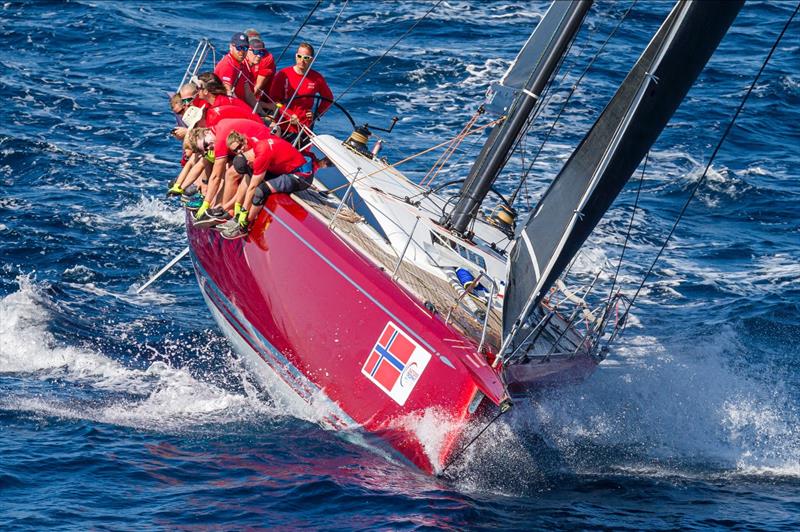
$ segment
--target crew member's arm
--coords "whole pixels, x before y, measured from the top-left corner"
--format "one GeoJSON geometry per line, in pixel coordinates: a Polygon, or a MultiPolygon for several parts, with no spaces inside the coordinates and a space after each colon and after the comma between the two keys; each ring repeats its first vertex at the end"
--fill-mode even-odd
{"type": "Polygon", "coordinates": [[[275,73],[275,64],[272,55],[268,53],[260,61],[258,66],[259,68],[255,84],[255,95],[261,99],[262,94],[269,97],[269,92],[271,88],[271,81],[274,77],[275,73]]]}
{"type": "Polygon", "coordinates": [[[253,175],[250,180],[245,196],[242,206],[242,209],[248,212],[252,210],[253,201],[256,191],[258,187],[263,181],[265,176],[265,172],[261,172],[261,173],[253,175]]]}
{"type": "Polygon", "coordinates": [[[196,182],[203,173],[204,169],[203,159],[196,156],[198,158],[190,171],[186,177],[181,185],[182,188],[185,189],[196,182]]]}
{"type": "Polygon", "coordinates": [[[318,89],[319,95],[325,99],[320,100],[320,103],[317,109],[316,116],[319,117],[323,115],[332,104],[333,103],[329,100],[333,100],[333,94],[325,79],[320,74],[319,78],[318,89]]]}

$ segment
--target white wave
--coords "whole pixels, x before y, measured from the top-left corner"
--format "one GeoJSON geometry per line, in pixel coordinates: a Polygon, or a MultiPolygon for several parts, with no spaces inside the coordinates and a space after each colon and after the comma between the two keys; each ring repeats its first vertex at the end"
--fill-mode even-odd
{"type": "MultiPolygon", "coordinates": [[[[791,475],[800,471],[800,412],[779,376],[759,375],[731,366],[727,358],[741,350],[736,334],[729,328],[717,329],[703,341],[680,339],[667,347],[641,335],[618,350],[619,366],[604,366],[585,384],[544,395],[530,404],[529,417],[521,416],[523,423],[531,423],[579,470],[587,464],[582,454],[610,451],[611,461],[617,449],[635,450],[621,454],[622,466],[643,462],[669,472],[673,470],[672,462],[720,463],[729,471],[748,474],[760,469],[791,475]]],[[[606,462],[603,467],[615,467],[606,462]]]]}
{"type": "Polygon", "coordinates": [[[176,297],[172,294],[159,292],[155,285],[139,294],[135,294],[135,290],[147,281],[143,279],[141,283],[134,284],[129,287],[128,291],[123,293],[111,291],[98,286],[91,282],[76,283],[66,282],[64,284],[71,287],[99,297],[111,297],[119,300],[131,305],[136,306],[166,305],[172,304],[176,301],[176,297]]]}
{"type": "MultiPolygon", "coordinates": [[[[46,328],[50,318],[41,293],[29,277],[19,277],[20,290],[0,299],[0,374],[10,374],[42,383],[56,378],[59,383],[74,383],[86,389],[115,394],[124,394],[125,398],[112,398],[105,404],[88,406],[74,403],[57,393],[37,392],[36,397],[26,396],[22,387],[19,396],[8,396],[0,400],[0,408],[22,410],[156,430],[176,430],[189,429],[199,423],[222,423],[250,419],[256,415],[278,416],[276,412],[259,398],[256,389],[247,382],[236,361],[229,359],[227,370],[241,378],[245,393],[238,394],[196,378],[187,369],[171,367],[165,360],[154,361],[145,369],[130,368],[102,354],[86,348],[59,345],[46,328]]],[[[142,357],[152,358],[146,347],[142,347],[142,357]]],[[[169,359],[165,354],[157,353],[159,357],[169,359]]]]}
{"type": "Polygon", "coordinates": [[[149,197],[141,196],[135,204],[131,205],[127,205],[117,213],[117,217],[126,220],[139,220],[144,219],[150,222],[157,221],[175,227],[182,226],[184,221],[184,211],[175,205],[166,203],[160,199],[149,197]]]}
{"type": "Polygon", "coordinates": [[[485,91],[489,86],[492,81],[498,80],[511,64],[511,60],[507,60],[496,58],[489,58],[484,60],[483,64],[479,65],[468,64],[464,67],[468,75],[461,83],[463,86],[485,91]]]}
{"type": "Polygon", "coordinates": [[[723,327],[701,341],[679,338],[667,346],[646,335],[632,338],[586,382],[570,387],[545,391],[527,400],[517,400],[510,412],[494,423],[452,467],[460,489],[516,494],[541,478],[545,471],[568,470],[582,476],[615,472],[652,478],[731,479],[752,475],[800,477],[800,409],[796,402],[796,391],[778,375],[736,367],[728,361],[743,350],[735,332],[723,327]]]}
{"type": "Polygon", "coordinates": [[[738,269],[733,269],[732,265],[727,266],[724,273],[715,268],[702,266],[695,261],[674,256],[664,257],[666,261],[674,268],[700,278],[702,283],[733,295],[741,296],[782,295],[788,291],[800,288],[800,278],[797,274],[800,257],[795,250],[769,255],[759,256],[741,264],[738,269]]]}
{"type": "Polygon", "coordinates": [[[93,278],[95,274],[95,272],[89,268],[83,265],[77,265],[65,269],[63,273],[64,278],[80,282],[87,282],[93,278]]]}
{"type": "Polygon", "coordinates": [[[399,418],[392,421],[392,425],[413,433],[421,444],[428,458],[438,472],[441,467],[440,459],[443,448],[448,439],[453,437],[453,431],[459,427],[458,423],[453,420],[445,413],[433,408],[428,408],[421,412],[417,412],[399,418]]]}

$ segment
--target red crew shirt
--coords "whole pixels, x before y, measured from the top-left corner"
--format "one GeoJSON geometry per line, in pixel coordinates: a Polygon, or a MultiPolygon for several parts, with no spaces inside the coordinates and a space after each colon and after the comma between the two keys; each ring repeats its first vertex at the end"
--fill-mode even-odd
{"type": "Polygon", "coordinates": [[[236,105],[223,105],[221,106],[216,106],[207,110],[205,114],[206,127],[212,127],[218,124],[221,120],[230,119],[247,119],[263,124],[262,120],[248,108],[244,109],[236,105]]]}
{"type": "Polygon", "coordinates": [[[253,79],[254,84],[259,76],[265,76],[263,87],[264,94],[260,95],[262,99],[268,101],[267,95],[269,94],[274,76],[276,71],[276,67],[274,59],[271,53],[267,53],[264,57],[261,58],[259,62],[254,68],[253,79]]]}
{"type": "Polygon", "coordinates": [[[195,97],[192,102],[191,105],[199,108],[205,108],[210,106],[209,102],[199,97],[195,97]]]}
{"type": "Polygon", "coordinates": [[[227,142],[227,138],[231,131],[236,131],[247,137],[251,137],[257,140],[268,138],[271,134],[266,126],[262,123],[253,121],[249,119],[237,118],[231,118],[219,121],[215,127],[211,128],[215,135],[214,156],[218,159],[222,157],[227,157],[228,153],[227,142]]]}
{"type": "Polygon", "coordinates": [[[234,93],[236,97],[244,99],[245,91],[245,86],[248,82],[252,86],[253,80],[249,78],[252,74],[246,65],[246,61],[240,63],[228,52],[219,62],[215,67],[214,72],[224,84],[228,84],[234,87],[234,93]]]}
{"type": "Polygon", "coordinates": [[[248,141],[253,149],[255,156],[253,163],[253,174],[257,175],[265,172],[274,176],[290,173],[302,165],[306,163],[304,156],[294,147],[287,141],[270,133],[269,137],[260,139],[254,138],[249,138],[248,141]]]}
{"type": "MultiPolygon", "coordinates": [[[[295,113],[302,125],[311,126],[311,120],[306,117],[306,112],[316,110],[316,115],[320,116],[330,107],[331,101],[320,101],[317,107],[317,101],[313,96],[317,94],[328,99],[333,99],[333,94],[322,75],[311,69],[302,83],[290,107],[283,110],[285,120],[295,113]]],[[[276,102],[287,104],[294,94],[303,75],[298,73],[290,66],[279,71],[275,76],[270,91],[270,97],[276,102]]],[[[297,132],[298,128],[290,126],[289,130],[297,132]]]]}
{"type": "Polygon", "coordinates": [[[213,104],[209,107],[231,106],[235,106],[243,110],[252,112],[252,110],[248,104],[244,101],[236,97],[232,97],[224,95],[217,95],[213,104]]]}

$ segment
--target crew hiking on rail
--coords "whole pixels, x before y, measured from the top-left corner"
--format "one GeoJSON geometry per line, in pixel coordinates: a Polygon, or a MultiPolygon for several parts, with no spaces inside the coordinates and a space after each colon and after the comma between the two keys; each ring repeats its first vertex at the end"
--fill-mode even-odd
{"type": "Polygon", "coordinates": [[[217,64],[213,72],[205,72],[195,76],[170,98],[170,105],[178,124],[171,132],[183,144],[182,170],[168,189],[167,196],[180,196],[188,209],[194,212],[194,225],[219,231],[225,239],[234,239],[246,236],[270,194],[295,192],[310,187],[316,168],[328,165],[327,160],[317,161],[306,142],[316,120],[332,105],[333,94],[323,76],[310,68],[314,55],[314,48],[308,43],[300,43],[295,54],[295,64],[276,72],[275,62],[255,29],[232,35],[228,52],[217,64]]]}

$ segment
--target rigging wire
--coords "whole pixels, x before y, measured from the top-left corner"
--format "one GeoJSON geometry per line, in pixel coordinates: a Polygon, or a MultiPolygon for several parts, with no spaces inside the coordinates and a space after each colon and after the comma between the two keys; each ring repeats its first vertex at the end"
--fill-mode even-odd
{"type": "Polygon", "coordinates": [[[483,112],[483,108],[481,106],[462,129],[462,131],[453,138],[453,142],[447,147],[427,173],[418,183],[422,186],[430,186],[440,171],[441,171],[452,155],[459,147],[462,142],[466,137],[467,133],[473,126],[483,112]]]}
{"type": "MultiPolygon", "coordinates": [[[[453,140],[452,138],[418,152],[396,162],[388,165],[384,168],[379,168],[370,173],[366,174],[355,179],[351,182],[354,183],[372,176],[389,168],[393,168],[399,165],[414,159],[425,154],[442,147],[451,143],[453,140]]],[[[474,127],[474,128],[466,133],[467,136],[477,132],[492,126],[496,124],[501,119],[497,119],[486,124],[474,127]]],[[[329,192],[334,192],[346,187],[350,186],[350,182],[344,184],[329,190],[329,192]]]]}
{"type": "Polygon", "coordinates": [[[645,157],[642,169],[634,203],[620,256],[618,261],[615,272],[612,278],[612,285],[609,291],[605,309],[600,324],[597,328],[598,333],[601,333],[607,323],[611,310],[611,305],[618,278],[630,237],[639,201],[645,175],[650,155],[649,150],[645,157]]]}
{"type": "Polygon", "coordinates": [[[418,19],[407,29],[405,33],[396,40],[380,57],[375,60],[354,80],[350,84],[335,100],[336,102],[343,97],[368,71],[382,60],[396,45],[413,31],[419,23],[420,23],[435,9],[441,4],[443,0],[438,0],[423,16],[418,19]]]}
{"type": "Polygon", "coordinates": [[[338,22],[349,2],[349,0],[345,0],[343,5],[337,16],[326,35],[319,48],[314,55],[314,56],[306,71],[298,83],[296,88],[292,96],[287,103],[285,107],[286,109],[290,108],[308,74],[312,71],[312,67],[328,40],[333,30],[337,26],[338,22]]]}
{"type": "Polygon", "coordinates": [[[279,56],[275,61],[276,66],[283,57],[286,52],[292,44],[307,23],[310,19],[313,14],[319,6],[323,0],[318,0],[299,27],[285,47],[279,56]]]}
{"type": "MultiPolygon", "coordinates": [[[[536,103],[534,109],[527,118],[525,124],[519,132],[514,141],[514,146],[506,154],[501,169],[505,167],[514,155],[519,150],[533,123],[548,103],[551,96],[550,92],[553,85],[553,78],[545,86],[540,97],[536,103]]],[[[565,52],[558,60],[558,64],[554,72],[558,72],[563,66],[571,50],[577,39],[578,34],[584,27],[582,23],[574,35],[573,35],[565,52]]],[[[470,232],[474,232],[474,228],[477,222],[478,215],[472,217],[469,229],[470,232]]],[[[577,60],[577,56],[568,70],[571,70],[577,60]]],[[[506,201],[510,206],[513,205],[513,201],[506,201]]],[[[522,146],[523,154],[526,147],[522,146]]]]}
{"type": "Polygon", "coordinates": [[[622,16],[612,31],[592,58],[572,87],[558,113],[547,132],[531,162],[527,169],[524,173],[519,185],[512,195],[510,202],[513,204],[517,195],[522,187],[527,181],[527,179],[544,147],[570,100],[576,91],[581,82],[594,63],[603,51],[608,43],[613,37],[636,4],[638,0],[634,0],[622,16]]]}
{"type": "MultiPolygon", "coordinates": [[[[763,62],[760,68],[713,151],[702,175],[694,185],[690,193],[657,254],[651,263],[649,268],[635,292],[621,319],[621,323],[624,323],[638,295],[652,273],[655,266],[665,249],[698,189],[704,182],[715,158],[737,119],[755,86],[794,18],[800,9],[800,1],[786,23],[763,62]]],[[[611,343],[618,333],[619,329],[615,329],[607,344],[611,343]]]]}

